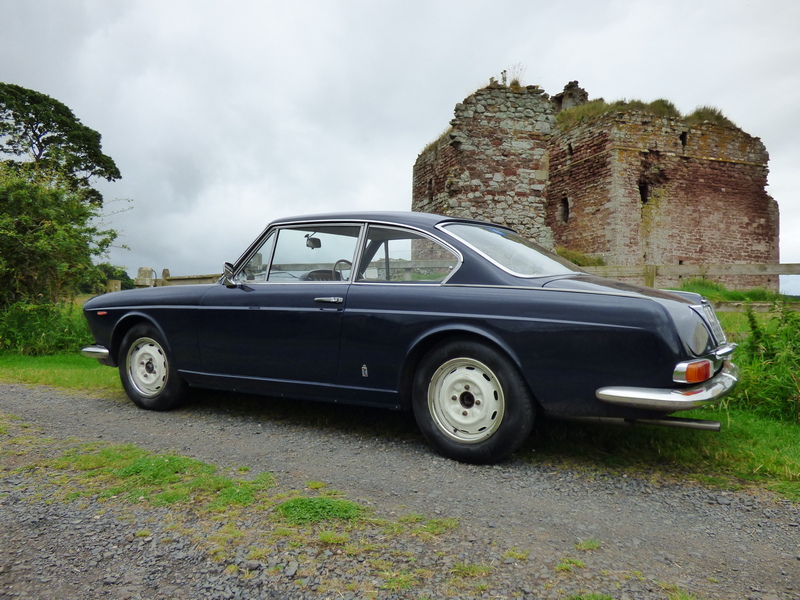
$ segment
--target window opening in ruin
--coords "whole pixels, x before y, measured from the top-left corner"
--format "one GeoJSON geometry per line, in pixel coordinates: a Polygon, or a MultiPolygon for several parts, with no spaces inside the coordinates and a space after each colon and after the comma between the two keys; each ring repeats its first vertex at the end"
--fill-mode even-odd
{"type": "Polygon", "coordinates": [[[688,137],[688,133],[686,132],[682,132],[679,137],[682,145],[682,149],[685,150],[687,145],[688,137]]]}
{"type": "Polygon", "coordinates": [[[568,143],[567,150],[569,156],[571,156],[574,154],[574,150],[572,144],[570,143],[568,143]]]}
{"type": "Polygon", "coordinates": [[[644,205],[648,203],[649,197],[649,186],[646,181],[642,181],[638,184],[641,202],[644,205]]]}
{"type": "Polygon", "coordinates": [[[430,202],[432,202],[434,198],[434,193],[433,178],[429,178],[427,188],[427,195],[430,202]]]}
{"type": "Polygon", "coordinates": [[[563,223],[568,223],[570,210],[568,198],[563,196],[557,211],[557,215],[559,220],[563,223]]]}

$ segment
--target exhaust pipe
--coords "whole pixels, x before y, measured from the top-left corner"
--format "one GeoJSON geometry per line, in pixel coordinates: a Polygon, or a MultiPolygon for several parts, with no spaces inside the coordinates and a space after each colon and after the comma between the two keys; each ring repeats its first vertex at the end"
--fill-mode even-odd
{"type": "Polygon", "coordinates": [[[673,417],[665,417],[657,419],[628,419],[609,417],[567,417],[562,420],[616,425],[631,426],[639,424],[691,429],[719,432],[721,428],[720,422],[707,420],[673,417]]]}

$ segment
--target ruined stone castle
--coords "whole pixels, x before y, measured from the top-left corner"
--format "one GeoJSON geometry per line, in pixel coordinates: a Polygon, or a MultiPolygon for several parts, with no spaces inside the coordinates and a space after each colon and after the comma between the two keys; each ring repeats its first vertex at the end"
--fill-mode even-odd
{"type": "MultiPolygon", "coordinates": [[[[734,126],[707,121],[693,124],[681,117],[662,117],[639,110],[611,111],[597,117],[559,126],[555,118],[559,112],[587,102],[589,96],[573,81],[552,98],[537,86],[509,86],[493,82],[456,105],[450,130],[422,152],[414,165],[412,210],[483,219],[507,225],[548,248],[563,247],[594,257],[601,257],[606,265],[770,264],[779,262],[779,217],[777,204],[766,192],[769,155],[761,141],[734,126]]],[[[751,276],[722,281],[730,287],[778,287],[778,276],[751,276]]]]}

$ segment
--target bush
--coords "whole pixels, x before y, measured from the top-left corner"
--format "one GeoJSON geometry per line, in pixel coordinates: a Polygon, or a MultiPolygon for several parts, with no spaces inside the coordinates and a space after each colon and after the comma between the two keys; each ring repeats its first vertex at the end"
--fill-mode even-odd
{"type": "Polygon", "coordinates": [[[92,338],[81,309],[73,304],[31,304],[19,302],[10,306],[0,314],[0,351],[10,351],[25,355],[37,356],[78,351],[82,346],[92,343],[92,338]]]}
{"type": "Polygon", "coordinates": [[[764,325],[760,324],[754,312],[748,308],[746,314],[751,334],[743,343],[737,353],[737,363],[741,370],[741,381],[739,390],[734,397],[735,406],[740,406],[779,420],[800,423],[800,314],[788,309],[781,303],[776,303],[773,307],[769,321],[764,325]]]}

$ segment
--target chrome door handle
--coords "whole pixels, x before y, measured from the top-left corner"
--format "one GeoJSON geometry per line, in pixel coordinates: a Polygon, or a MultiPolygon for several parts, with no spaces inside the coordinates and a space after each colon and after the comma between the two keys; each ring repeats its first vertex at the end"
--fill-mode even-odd
{"type": "Polygon", "coordinates": [[[341,297],[319,297],[314,299],[315,302],[323,302],[328,303],[339,304],[343,303],[343,298],[341,297]]]}

